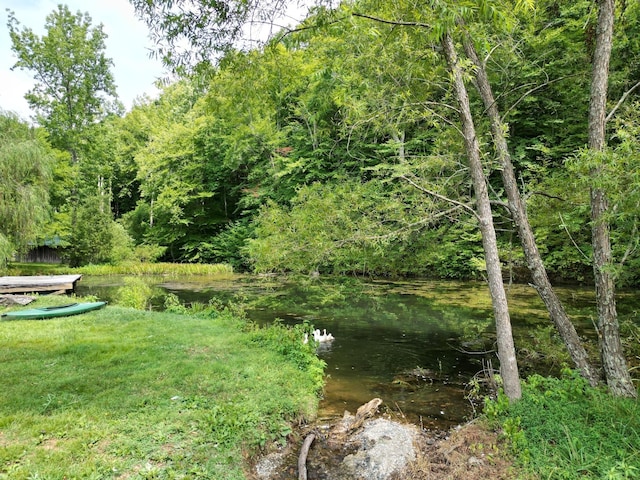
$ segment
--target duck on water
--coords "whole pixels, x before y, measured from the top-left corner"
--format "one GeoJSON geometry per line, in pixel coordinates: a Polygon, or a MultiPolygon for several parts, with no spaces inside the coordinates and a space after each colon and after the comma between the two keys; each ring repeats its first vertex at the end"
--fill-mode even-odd
{"type": "MultiPolygon", "coordinates": [[[[324,343],[333,341],[335,338],[331,333],[327,333],[325,328],[321,334],[320,328],[313,331],[313,340],[319,343],[324,343]]],[[[307,344],[309,340],[309,337],[308,333],[305,333],[303,343],[307,344]]]]}

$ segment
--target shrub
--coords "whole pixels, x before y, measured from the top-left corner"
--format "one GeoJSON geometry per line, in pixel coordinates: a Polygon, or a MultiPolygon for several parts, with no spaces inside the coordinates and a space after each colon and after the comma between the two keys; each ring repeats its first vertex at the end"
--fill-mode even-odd
{"type": "Polygon", "coordinates": [[[525,469],[539,478],[581,479],[590,478],[636,478],[640,470],[640,408],[636,400],[611,397],[605,390],[591,388],[586,381],[575,372],[564,369],[562,378],[548,378],[533,374],[523,385],[523,396],[520,401],[510,403],[502,401],[489,402],[486,411],[488,416],[497,420],[510,441],[515,454],[525,469]]]}
{"type": "Polygon", "coordinates": [[[150,305],[150,302],[153,295],[153,289],[144,279],[137,277],[125,277],[124,279],[125,285],[117,289],[116,294],[116,303],[122,306],[143,310],[147,309],[150,305]]]}

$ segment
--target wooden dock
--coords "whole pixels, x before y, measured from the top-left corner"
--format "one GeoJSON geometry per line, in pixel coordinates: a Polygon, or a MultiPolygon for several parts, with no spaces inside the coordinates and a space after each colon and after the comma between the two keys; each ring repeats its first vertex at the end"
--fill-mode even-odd
{"type": "Polygon", "coordinates": [[[82,275],[54,275],[32,276],[8,276],[0,277],[0,294],[16,293],[49,292],[66,292],[73,291],[77,282],[81,279],[82,275]]]}

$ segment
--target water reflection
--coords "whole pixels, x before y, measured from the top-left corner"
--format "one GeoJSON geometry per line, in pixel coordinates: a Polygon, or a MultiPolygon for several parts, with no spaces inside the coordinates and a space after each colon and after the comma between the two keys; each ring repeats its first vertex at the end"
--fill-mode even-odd
{"type": "MultiPolygon", "coordinates": [[[[427,427],[447,427],[462,421],[471,413],[471,406],[464,396],[464,383],[481,369],[483,358],[493,358],[494,326],[490,301],[485,284],[472,282],[442,282],[422,281],[386,282],[345,279],[333,281],[301,279],[294,281],[243,276],[221,279],[198,277],[168,280],[161,277],[148,279],[157,289],[156,306],[162,305],[162,297],[168,293],[176,294],[183,302],[235,301],[245,303],[248,317],[261,325],[280,319],[287,324],[307,322],[334,335],[335,341],[320,345],[318,355],[327,362],[327,382],[320,417],[341,417],[345,409],[352,411],[374,397],[382,397],[387,408],[427,427]],[[424,378],[410,377],[417,368],[430,373],[424,378]]],[[[511,286],[509,294],[515,336],[527,336],[539,325],[548,325],[546,311],[531,287],[511,286]]],[[[110,301],[123,280],[112,277],[86,277],[80,284],[77,293],[94,295],[110,301]]],[[[590,291],[573,289],[560,292],[588,331],[590,324],[590,291]],[[577,308],[587,306],[583,314],[577,308]]]]}

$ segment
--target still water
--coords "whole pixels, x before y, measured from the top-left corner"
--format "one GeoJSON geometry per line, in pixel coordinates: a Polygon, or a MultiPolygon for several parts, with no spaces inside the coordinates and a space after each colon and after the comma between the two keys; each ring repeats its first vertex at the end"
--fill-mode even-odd
{"type": "MultiPolygon", "coordinates": [[[[334,334],[335,341],[320,346],[317,354],[327,363],[325,395],[320,407],[320,418],[340,417],[346,409],[352,412],[374,397],[382,398],[387,409],[427,428],[445,428],[463,421],[472,414],[472,406],[465,396],[465,384],[483,368],[483,362],[491,361],[498,367],[494,349],[495,331],[487,288],[483,282],[407,281],[371,281],[356,279],[291,279],[234,275],[223,278],[197,277],[174,278],[150,277],[146,280],[154,287],[153,308],[162,309],[163,299],[170,292],[184,303],[217,301],[243,303],[249,319],[262,325],[278,320],[290,325],[305,322],[334,334]]],[[[533,288],[525,285],[511,285],[508,291],[516,344],[525,345],[541,335],[552,336],[547,315],[533,288]]],[[[590,289],[573,287],[560,289],[559,293],[584,336],[593,336],[594,299],[590,289]]],[[[117,303],[117,291],[124,283],[124,277],[84,277],[77,290],[80,295],[95,295],[101,299],[117,303]]],[[[638,295],[621,298],[621,311],[638,302],[638,295]]]]}

